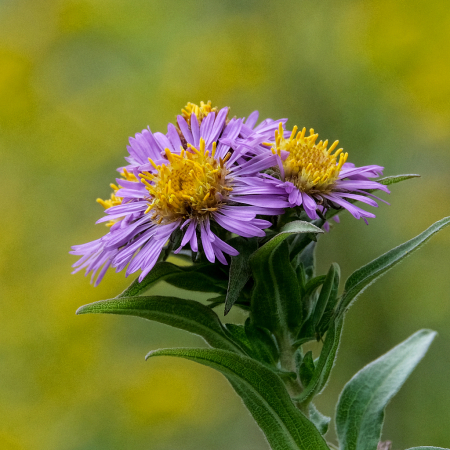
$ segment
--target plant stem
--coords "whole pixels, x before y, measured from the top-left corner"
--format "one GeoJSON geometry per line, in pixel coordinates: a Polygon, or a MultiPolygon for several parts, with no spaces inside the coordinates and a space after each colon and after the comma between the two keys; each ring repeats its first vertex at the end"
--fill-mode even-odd
{"type": "MultiPolygon", "coordinates": [[[[279,345],[280,353],[280,368],[287,372],[297,373],[295,358],[296,347],[293,346],[291,338],[285,334],[276,337],[279,345]]],[[[291,398],[299,396],[303,392],[303,387],[298,374],[295,379],[287,378],[285,381],[286,387],[291,398]]],[[[301,410],[308,418],[309,416],[308,407],[300,404],[300,403],[293,400],[293,402],[297,408],[301,410]]]]}

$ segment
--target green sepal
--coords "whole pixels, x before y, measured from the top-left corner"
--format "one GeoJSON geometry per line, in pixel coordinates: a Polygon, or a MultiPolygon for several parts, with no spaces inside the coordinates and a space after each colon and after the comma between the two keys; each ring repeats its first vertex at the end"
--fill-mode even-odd
{"type": "Polygon", "coordinates": [[[371,284],[378,278],[389,270],[414,251],[420,247],[436,233],[450,224],[450,216],[435,223],[426,230],[414,238],[391,250],[354,272],[346,281],[343,295],[338,307],[338,312],[341,316],[347,310],[353,301],[371,284]]]}
{"type": "Polygon", "coordinates": [[[313,376],[315,369],[314,361],[312,355],[312,351],[308,351],[304,356],[298,370],[299,376],[303,386],[308,386],[313,376]]]}
{"type": "Polygon", "coordinates": [[[336,430],[341,450],[376,450],[381,436],[381,431],[384,419],[384,410],[388,403],[401,387],[414,369],[424,356],[435,336],[435,332],[428,330],[420,330],[385,354],[362,369],[346,384],[340,396],[336,411],[336,430]]]}
{"type": "Polygon", "coordinates": [[[196,301],[173,297],[155,296],[139,296],[137,297],[117,298],[99,301],[82,306],[77,310],[77,314],[95,313],[129,315],[155,321],[201,336],[210,346],[240,353],[244,351],[234,342],[231,336],[225,329],[215,312],[206,306],[196,301]]]}
{"type": "Polygon", "coordinates": [[[229,274],[229,278],[225,303],[224,315],[228,314],[234,304],[238,299],[244,287],[248,281],[251,275],[251,269],[249,263],[249,256],[257,250],[257,242],[256,238],[246,239],[240,237],[232,240],[233,241],[228,243],[238,250],[239,254],[231,257],[231,261],[229,274]]]}
{"type": "Polygon", "coordinates": [[[254,354],[259,361],[275,366],[279,359],[279,350],[272,334],[267,330],[259,327],[253,324],[250,319],[247,319],[245,323],[245,332],[248,339],[253,350],[254,354]]]}
{"type": "Polygon", "coordinates": [[[309,406],[309,417],[321,434],[324,435],[327,433],[329,425],[331,418],[324,415],[318,411],[314,404],[310,403],[309,406]]]}
{"type": "Polygon", "coordinates": [[[225,375],[248,409],[264,433],[270,445],[273,450],[329,450],[325,441],[313,423],[306,418],[293,404],[285,387],[279,376],[262,364],[248,357],[224,350],[179,348],[177,349],[163,349],[150,352],[146,358],[157,356],[175,356],[185,358],[213,368],[225,375]]]}

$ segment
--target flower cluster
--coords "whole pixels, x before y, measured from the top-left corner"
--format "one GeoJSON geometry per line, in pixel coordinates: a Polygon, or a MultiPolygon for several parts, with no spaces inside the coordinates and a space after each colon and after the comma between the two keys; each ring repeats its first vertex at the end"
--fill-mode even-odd
{"type": "Polygon", "coordinates": [[[233,234],[248,238],[265,236],[265,230],[277,222],[272,217],[282,215],[290,208],[302,209],[312,221],[321,217],[330,209],[346,209],[356,218],[366,220],[374,215],[353,204],[356,200],[377,207],[376,198],[368,191],[379,189],[389,192],[385,186],[369,179],[379,176],[384,168],[377,166],[356,167],[347,161],[348,154],[337,148],[337,141],[328,148],[328,141],[317,143],[318,135],[310,129],[310,136],[305,136],[306,128],[297,133],[297,126],[290,132],[285,129],[286,120],[265,119],[257,127],[258,112],[254,112],[247,118],[228,118],[229,108],[219,109],[201,101],[200,106],[188,103],[177,118],[176,126],[170,122],[166,134],[145,129],[130,140],[126,166],[119,169],[120,176],[112,186],[114,192],[109,200],[98,200],[105,208],[106,215],[97,222],[107,222],[110,231],[100,239],[81,245],[74,246],[71,253],[82,257],[74,264],[75,272],[84,269],[99,283],[110,266],[120,271],[126,268],[127,275],[140,270],[140,281],[147,275],[157,262],[164,247],[172,242],[174,254],[186,247],[193,252],[201,252],[209,262],[219,261],[227,265],[226,255],[237,255],[238,251],[225,241],[233,234]]]}

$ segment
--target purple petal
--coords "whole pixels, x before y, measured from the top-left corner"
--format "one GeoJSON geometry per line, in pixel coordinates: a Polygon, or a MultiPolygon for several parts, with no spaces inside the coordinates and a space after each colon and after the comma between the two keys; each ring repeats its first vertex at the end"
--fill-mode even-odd
{"type": "Polygon", "coordinates": [[[302,196],[302,200],[303,208],[310,219],[314,220],[318,218],[316,211],[317,205],[313,198],[311,197],[307,194],[303,192],[301,194],[302,196]]]}
{"type": "Polygon", "coordinates": [[[177,122],[182,133],[184,137],[189,144],[194,145],[194,140],[192,134],[186,121],[180,114],[178,117],[177,115],[177,122]]]}

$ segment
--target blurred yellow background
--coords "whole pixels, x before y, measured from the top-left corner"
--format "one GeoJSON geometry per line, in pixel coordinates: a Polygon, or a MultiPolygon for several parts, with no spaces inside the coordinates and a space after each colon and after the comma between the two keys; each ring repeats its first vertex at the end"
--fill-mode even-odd
{"type": "MultiPolygon", "coordinates": [[[[320,272],[337,260],[346,276],[364,263],[424,230],[427,226],[450,213],[450,11],[447,1],[353,0],[316,1],[158,0],[0,0],[0,116],[1,192],[3,200],[0,266],[0,448],[7,450],[169,449],[260,450],[268,447],[258,429],[224,378],[213,370],[182,360],[163,358],[144,362],[144,356],[151,348],[204,345],[199,338],[165,326],[133,318],[109,316],[74,316],[77,306],[116,295],[130,282],[121,274],[109,273],[96,289],[81,275],[69,275],[76,258],[68,255],[69,247],[101,236],[107,229],[94,223],[103,213],[95,198],[108,198],[116,167],[122,165],[128,138],[148,125],[161,132],[188,101],[212,100],[216,106],[232,106],[231,115],[246,116],[255,108],[265,117],[289,117],[289,124],[316,128],[322,138],[338,139],[354,163],[385,165],[385,174],[420,173],[423,177],[392,187],[391,206],[382,205],[368,227],[348,216],[319,242],[320,272]]],[[[427,357],[388,408],[383,438],[393,440],[395,450],[420,445],[450,446],[450,294],[450,230],[445,230],[415,255],[364,293],[349,313],[334,377],[317,404],[324,413],[331,414],[341,388],[357,370],[423,326],[440,332],[427,357]]],[[[162,284],[154,292],[173,293],[162,284]]],[[[234,319],[242,321],[243,315],[234,311],[234,319]]]]}

